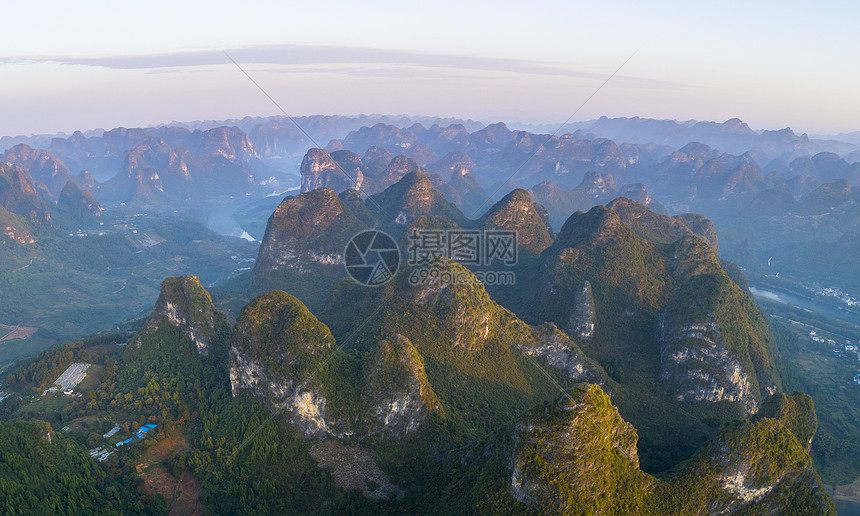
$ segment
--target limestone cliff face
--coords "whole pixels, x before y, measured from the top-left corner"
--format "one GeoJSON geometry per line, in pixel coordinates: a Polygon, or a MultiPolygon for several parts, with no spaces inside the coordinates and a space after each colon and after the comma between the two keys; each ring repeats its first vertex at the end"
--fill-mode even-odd
{"type": "Polygon", "coordinates": [[[718,249],[716,233],[713,223],[704,216],[697,214],[684,214],[673,217],[669,217],[655,212],[644,205],[629,198],[619,197],[606,206],[617,213],[623,222],[641,237],[654,243],[672,243],[687,235],[696,235],[706,240],[716,250],[718,249]]]}
{"type": "Polygon", "coordinates": [[[207,130],[202,132],[201,150],[196,154],[201,154],[209,156],[216,156],[231,160],[235,160],[246,162],[251,159],[259,157],[253,145],[248,136],[239,128],[234,126],[230,127],[223,126],[207,130]]]}
{"type": "Polygon", "coordinates": [[[348,150],[339,150],[330,153],[331,157],[338,166],[338,170],[344,174],[348,181],[352,184],[351,188],[361,192],[365,189],[365,179],[367,174],[368,168],[363,162],[361,157],[357,154],[348,150]]]}
{"type": "Polygon", "coordinates": [[[380,342],[373,358],[365,368],[364,378],[366,382],[364,394],[369,404],[369,425],[368,432],[386,434],[396,438],[400,438],[416,433],[427,420],[428,414],[434,413],[444,418],[444,411],[441,403],[432,389],[426,373],[423,359],[413,344],[404,335],[397,334],[380,342]]]}
{"type": "Polygon", "coordinates": [[[395,184],[390,186],[383,191],[368,198],[366,205],[378,213],[382,227],[396,233],[402,233],[410,222],[422,216],[441,216],[446,217],[461,225],[466,223],[466,218],[455,205],[448,201],[433,185],[426,175],[419,171],[415,171],[404,174],[395,184]]]}
{"type": "Polygon", "coordinates": [[[383,147],[377,146],[369,147],[362,158],[361,157],[363,163],[367,168],[367,173],[365,174],[369,177],[377,177],[383,173],[393,159],[393,154],[383,147]]]}
{"type": "Polygon", "coordinates": [[[701,311],[701,320],[692,321],[688,320],[679,321],[671,314],[665,313],[660,325],[661,357],[661,376],[673,392],[678,401],[699,401],[718,402],[723,400],[741,403],[747,413],[753,413],[757,408],[759,394],[752,378],[740,361],[730,353],[713,314],[701,311]]]}
{"type": "Polygon", "coordinates": [[[441,174],[444,177],[453,177],[454,174],[462,173],[471,173],[475,168],[475,164],[471,157],[466,153],[462,151],[455,151],[447,154],[435,163],[429,166],[430,169],[441,174]]]}
{"type": "Polygon", "coordinates": [[[636,183],[632,184],[622,185],[620,196],[628,198],[648,207],[648,208],[657,213],[664,214],[668,214],[668,209],[650,194],[645,185],[641,183],[636,183]]]}
{"type": "MultiPolygon", "coordinates": [[[[215,336],[216,326],[224,316],[213,305],[210,295],[203,287],[196,276],[168,277],[162,282],[160,294],[154,309],[143,330],[148,333],[155,333],[164,325],[169,325],[179,329],[183,336],[194,344],[197,352],[201,355],[208,355],[215,336]]],[[[141,339],[139,334],[132,342],[132,347],[141,347],[141,339]]]]}
{"type": "Polygon", "coordinates": [[[577,337],[584,340],[588,340],[592,338],[594,334],[595,324],[595,313],[594,302],[590,284],[587,280],[583,282],[582,289],[577,292],[574,299],[568,326],[568,332],[577,337]]]}
{"type": "Polygon", "coordinates": [[[271,280],[283,271],[308,272],[318,266],[340,266],[343,262],[343,253],[349,238],[365,227],[341,201],[332,189],[323,188],[286,198],[278,207],[269,219],[255,267],[255,277],[264,280],[271,280]]]}
{"type": "Polygon", "coordinates": [[[255,299],[244,308],[236,324],[231,342],[229,376],[234,397],[242,390],[248,390],[261,399],[274,410],[281,412],[288,422],[307,435],[340,434],[341,423],[334,420],[329,413],[329,391],[327,361],[334,350],[334,339],[326,326],[319,322],[299,300],[282,291],[272,291],[255,299]]]}
{"type": "Polygon", "coordinates": [[[676,243],[674,274],[684,282],[660,312],[657,333],[660,350],[661,377],[678,401],[727,401],[739,403],[747,414],[755,413],[761,400],[779,389],[779,383],[770,351],[770,345],[767,325],[754,303],[718,266],[711,250],[699,241],[689,239],[676,243]],[[708,260],[701,258],[702,254],[712,258],[708,260]]]}
{"type": "Polygon", "coordinates": [[[595,158],[594,161],[597,166],[601,168],[618,169],[626,168],[627,162],[623,152],[614,141],[606,138],[598,138],[593,141],[595,158]]]}
{"type": "Polygon", "coordinates": [[[186,149],[173,149],[163,139],[150,137],[124,152],[124,160],[121,172],[103,184],[100,194],[108,199],[126,202],[149,203],[167,196],[184,195],[192,180],[190,165],[193,156],[186,149]]]}
{"type": "Polygon", "coordinates": [[[814,427],[808,424],[815,419],[811,401],[804,395],[787,396],[765,403],[771,409],[765,415],[730,426],[666,478],[657,479],[639,470],[636,430],[620,416],[607,395],[597,386],[585,384],[574,388],[556,404],[536,412],[518,425],[514,435],[515,448],[510,463],[511,478],[509,493],[539,512],[557,514],[638,514],[661,515],[690,514],[836,514],[833,505],[813,468],[804,444],[814,427]]]}
{"type": "Polygon", "coordinates": [[[511,463],[511,494],[517,499],[544,513],[560,514],[575,513],[586,508],[593,514],[614,514],[613,505],[622,505],[631,514],[642,513],[645,496],[652,492],[657,481],[639,470],[636,430],[620,416],[617,410],[599,387],[586,385],[575,389],[558,404],[548,408],[546,413],[529,418],[518,425],[515,436],[516,448],[511,463]]]}
{"type": "Polygon", "coordinates": [[[477,354],[497,352],[491,350],[499,344],[507,348],[514,347],[524,354],[544,359],[550,366],[561,371],[569,377],[578,380],[600,381],[601,377],[598,366],[584,355],[578,345],[551,323],[535,327],[529,326],[509,311],[495,303],[488,295],[483,285],[465,268],[454,262],[443,259],[435,264],[440,272],[439,279],[411,287],[410,295],[412,302],[430,309],[445,330],[451,346],[463,353],[477,354]],[[456,278],[456,281],[442,282],[441,278],[456,278]]]}
{"type": "Polygon", "coordinates": [[[186,160],[188,156],[185,152],[174,150],[162,140],[151,139],[126,152],[123,173],[135,182],[139,182],[138,188],[144,188],[144,184],[156,190],[163,192],[163,180],[161,176],[173,176],[186,180],[190,180],[190,174],[186,160]]]}
{"type": "Polygon", "coordinates": [[[99,186],[98,195],[100,200],[146,204],[166,201],[183,201],[196,198],[249,193],[257,187],[257,179],[249,163],[258,157],[247,135],[236,127],[220,127],[201,132],[173,131],[136,132],[134,137],[120,137],[119,147],[110,149],[111,154],[122,152],[123,162],[120,172],[99,186]]]}
{"type": "Polygon", "coordinates": [[[74,216],[80,220],[90,217],[100,217],[102,209],[95,197],[88,191],[80,189],[75,182],[69,180],[66,184],[61,193],[58,201],[58,206],[66,209],[74,216]]]}
{"type": "Polygon", "coordinates": [[[2,159],[15,168],[30,176],[33,181],[44,183],[48,188],[55,199],[59,195],[66,182],[72,178],[69,168],[58,158],[46,150],[32,148],[25,144],[19,144],[6,151],[2,159]]]}
{"type": "MultiPolygon", "coordinates": [[[[814,409],[808,396],[797,394],[791,396],[781,395],[779,399],[768,399],[765,405],[792,405],[792,410],[767,411],[754,419],[726,429],[716,440],[708,445],[688,464],[689,478],[699,480],[688,490],[700,495],[707,493],[716,500],[712,502],[719,510],[711,509],[711,513],[732,514],[741,513],[776,514],[791,512],[799,514],[836,514],[833,504],[812,465],[812,461],[807,451],[808,441],[815,429],[814,409]]],[[[704,500],[694,500],[701,504],[704,500]]]]}
{"type": "Polygon", "coordinates": [[[595,363],[586,357],[579,347],[565,333],[561,331],[552,323],[546,323],[533,329],[531,333],[533,340],[520,343],[519,348],[524,354],[543,358],[551,366],[566,373],[567,377],[580,381],[586,381],[600,382],[601,378],[597,372],[598,367],[595,363]]]}
{"type": "Polygon", "coordinates": [[[592,171],[585,174],[581,183],[576,189],[588,197],[598,199],[602,199],[614,197],[617,192],[612,174],[602,174],[596,171],[592,171]]]}
{"type": "Polygon", "coordinates": [[[393,185],[397,183],[407,175],[413,172],[418,172],[426,176],[427,170],[422,167],[414,160],[404,155],[400,155],[393,158],[386,168],[374,181],[372,187],[372,192],[381,192],[393,185]]]}
{"type": "Polygon", "coordinates": [[[531,199],[527,191],[520,189],[515,189],[498,202],[493,205],[478,223],[478,228],[482,230],[500,230],[516,232],[516,238],[519,257],[526,259],[535,259],[547,248],[552,244],[552,238],[548,228],[535,204],[531,199]]]}
{"type": "Polygon", "coordinates": [[[462,197],[482,197],[481,201],[486,199],[486,194],[483,189],[473,177],[468,168],[461,164],[457,164],[451,173],[449,183],[462,197]]]}
{"type": "Polygon", "coordinates": [[[408,338],[398,333],[381,340],[354,375],[344,353],[340,351],[327,327],[316,319],[299,300],[282,291],[272,291],[255,299],[244,308],[237,322],[231,342],[229,374],[233,396],[247,390],[307,436],[376,436],[401,440],[418,434],[432,414],[444,419],[444,410],[429,381],[422,356],[408,338]]]}
{"type": "Polygon", "coordinates": [[[347,164],[345,168],[334,159],[326,150],[314,148],[308,151],[303,159],[300,169],[302,179],[301,184],[301,192],[308,192],[320,188],[330,188],[337,193],[349,189],[361,189],[364,182],[364,175],[360,167],[347,164]]]}
{"type": "MultiPolygon", "coordinates": [[[[725,401],[735,404],[743,414],[754,413],[760,400],[779,389],[766,322],[748,295],[733,282],[720,265],[714,249],[716,243],[699,238],[683,220],[656,214],[630,199],[618,198],[608,206],[572,215],[551,247],[541,255],[543,268],[534,290],[535,298],[520,305],[526,316],[552,321],[580,343],[585,352],[603,364],[616,364],[662,383],[666,396],[678,401],[715,403],[725,401]],[[661,366],[658,374],[631,356],[646,356],[645,360],[661,366]]],[[[710,221],[687,217],[698,229],[712,227],[710,221]]],[[[645,382],[635,388],[649,388],[645,382]]]]}
{"type": "Polygon", "coordinates": [[[7,241],[20,245],[36,243],[36,239],[27,226],[26,222],[20,217],[10,212],[0,205],[0,232],[7,241]]]}
{"type": "Polygon", "coordinates": [[[715,227],[712,221],[701,214],[688,213],[676,215],[674,218],[679,220],[691,230],[693,234],[701,237],[711,244],[715,251],[719,251],[718,241],[715,227]]]}
{"type": "MultiPolygon", "coordinates": [[[[0,163],[0,205],[8,211],[24,218],[30,223],[36,226],[51,227],[53,223],[48,205],[40,198],[36,187],[24,173],[4,163],[0,163]]],[[[21,227],[19,232],[24,231],[21,227]]]]}

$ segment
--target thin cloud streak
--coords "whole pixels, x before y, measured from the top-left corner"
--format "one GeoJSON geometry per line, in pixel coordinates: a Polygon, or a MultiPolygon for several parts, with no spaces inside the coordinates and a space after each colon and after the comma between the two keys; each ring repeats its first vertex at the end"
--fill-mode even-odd
{"type": "MultiPolygon", "coordinates": [[[[306,65],[383,63],[413,65],[428,67],[459,68],[488,70],[547,75],[598,77],[596,73],[576,72],[534,61],[513,59],[476,57],[460,55],[431,54],[392,50],[338,46],[292,45],[256,46],[225,50],[239,62],[250,64],[306,65]]],[[[7,56],[0,59],[7,62],[53,62],[121,69],[140,69],[186,67],[225,64],[224,50],[202,50],[157,54],[123,56],[119,55],[89,56],[7,56]]]]}
{"type": "MultiPolygon", "coordinates": [[[[552,76],[569,78],[602,80],[605,74],[576,70],[532,60],[469,56],[465,55],[423,53],[395,50],[339,46],[326,46],[289,44],[246,47],[226,51],[243,65],[282,65],[286,72],[308,72],[335,71],[358,75],[401,76],[408,75],[402,69],[398,71],[397,67],[408,67],[411,74],[420,69],[455,70],[552,76]],[[362,70],[356,65],[365,65],[375,67],[362,70]]],[[[54,63],[97,67],[121,70],[143,70],[153,73],[168,73],[172,71],[186,71],[198,67],[230,64],[225,60],[223,50],[202,50],[157,54],[134,55],[70,56],[57,55],[49,56],[10,56],[0,57],[0,63],[54,63]]],[[[625,77],[625,82],[641,86],[662,87],[677,87],[681,85],[672,82],[636,77],[625,77]]]]}

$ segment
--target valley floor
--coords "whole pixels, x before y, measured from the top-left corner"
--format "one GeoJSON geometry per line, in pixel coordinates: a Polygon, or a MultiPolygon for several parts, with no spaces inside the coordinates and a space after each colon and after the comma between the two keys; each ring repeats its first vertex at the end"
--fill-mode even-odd
{"type": "Polygon", "coordinates": [[[860,446],[855,440],[860,430],[860,385],[854,380],[860,372],[860,355],[851,348],[857,345],[860,338],[860,326],[854,323],[853,316],[840,310],[823,312],[813,309],[802,294],[778,291],[776,296],[760,289],[754,292],[757,304],[771,317],[774,339],[783,361],[782,375],[785,391],[799,390],[809,393],[815,402],[819,425],[812,447],[812,455],[815,466],[825,483],[835,487],[834,499],[844,505],[844,510],[860,510],[860,446]]]}

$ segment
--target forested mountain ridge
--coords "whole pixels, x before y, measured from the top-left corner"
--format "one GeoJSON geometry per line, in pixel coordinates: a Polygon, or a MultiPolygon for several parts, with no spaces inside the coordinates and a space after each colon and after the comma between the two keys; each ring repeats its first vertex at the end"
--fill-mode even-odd
{"type": "MultiPolygon", "coordinates": [[[[706,216],[686,213],[672,216],[642,183],[629,183],[655,148],[573,136],[552,141],[525,175],[544,182],[529,191],[508,184],[480,211],[485,192],[496,191],[489,170],[536,149],[537,136],[495,124],[486,128],[373,126],[306,154],[325,166],[307,165],[307,191],[286,197],[270,217],[255,263],[231,261],[249,272],[221,288],[188,275],[164,279],[159,295],[125,292],[151,314],[130,324],[135,331],[61,346],[12,371],[3,385],[15,394],[0,406],[6,418],[47,420],[79,444],[112,446],[105,480],[89,479],[89,500],[131,500],[140,511],[158,511],[174,503],[156,492],[151,479],[168,470],[200,484],[199,501],[215,513],[426,513],[568,511],[597,506],[602,513],[684,514],[771,511],[832,512],[830,501],[813,468],[808,450],[817,424],[809,397],[783,394],[780,359],[766,319],[752,301],[742,271],[715,254],[729,242],[706,216]],[[442,276],[456,282],[413,282],[417,268],[406,262],[410,237],[423,230],[517,232],[521,260],[509,266],[515,285],[483,283],[488,268],[442,258],[431,263],[442,276]],[[343,264],[349,237],[370,228],[388,231],[400,245],[402,262],[392,282],[368,289],[347,278],[343,264]],[[34,401],[73,362],[94,363],[96,373],[81,388],[82,396],[34,401]],[[124,439],[143,423],[157,424],[158,430],[123,447],[102,437],[116,422],[124,439]],[[583,172],[577,187],[565,192],[553,180],[583,172]],[[231,316],[216,309],[229,299],[231,316]]],[[[164,132],[159,141],[146,131],[110,135],[136,144],[126,151],[133,185],[150,206],[184,195],[171,181],[218,162],[250,185],[265,151],[239,128],[164,132]]],[[[792,188],[757,169],[755,153],[734,157],[698,143],[647,165],[662,174],[655,184],[668,193],[681,177],[696,189],[676,192],[695,206],[736,206],[792,188]]],[[[103,218],[96,198],[76,186],[84,174],[65,184],[58,204],[23,171],[5,167],[8,211],[7,248],[22,252],[55,243],[56,233],[74,214],[96,227],[103,218]]],[[[204,259],[233,253],[175,228],[111,241],[136,268],[163,254],[177,274],[194,270],[175,249],[200,250],[204,259]]],[[[849,180],[801,184],[802,198],[775,195],[773,204],[798,217],[850,218],[856,204],[849,180]]],[[[804,168],[822,176],[852,171],[830,156],[815,156],[804,168]]],[[[838,244],[849,248],[856,241],[848,230],[838,244]]]]}
{"type": "MultiPolygon", "coordinates": [[[[286,198],[271,219],[268,235],[281,234],[284,246],[263,245],[270,261],[299,269],[315,266],[328,247],[336,251],[351,234],[338,217],[350,219],[356,230],[383,226],[406,238],[414,229],[478,227],[522,231],[531,257],[514,267],[523,286],[514,291],[485,287],[473,272],[452,260],[438,259],[433,265],[462,281],[412,283],[409,263],[386,285],[372,289],[332,274],[324,301],[313,312],[298,298],[277,289],[250,300],[232,328],[195,277],[166,278],[151,316],[106,365],[103,381],[83,403],[72,402],[68,414],[77,418],[109,410],[134,423],[151,422],[162,428],[150,445],[180,435],[189,445],[182,459],[202,485],[202,501],[218,512],[285,510],[286,502],[304,513],[357,509],[401,513],[461,512],[464,502],[491,512],[591,506],[587,497],[561,496],[542,483],[563,473],[567,488],[603,499],[603,513],[690,513],[796,507],[827,513],[830,502],[810,465],[806,447],[815,427],[811,402],[781,396],[766,327],[747,294],[727,277],[716,256],[712,228],[703,217],[666,217],[626,198],[570,217],[555,236],[526,191],[517,190],[491,208],[485,218],[469,221],[417,170],[370,199],[321,189],[286,198]],[[591,452],[608,462],[606,482],[576,469],[591,452]],[[569,456],[532,445],[547,439],[564,440],[569,456]],[[591,418],[621,443],[604,449],[603,431],[581,427],[591,418]],[[302,478],[314,488],[296,490],[302,478]],[[741,342],[737,330],[756,337],[741,342]],[[761,456],[774,461],[760,471],[761,456]],[[339,491],[357,487],[361,496],[339,491]],[[388,209],[375,212],[374,200],[388,209]]],[[[254,290],[276,279],[288,290],[294,281],[272,268],[271,279],[257,277],[254,290]]],[[[115,452],[131,459],[144,448],[132,447],[115,452]]]]}

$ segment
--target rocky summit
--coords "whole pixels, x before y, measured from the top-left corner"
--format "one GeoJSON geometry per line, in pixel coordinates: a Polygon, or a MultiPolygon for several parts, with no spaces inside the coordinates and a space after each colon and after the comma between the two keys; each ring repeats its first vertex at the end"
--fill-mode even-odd
{"type": "Polygon", "coordinates": [[[196,276],[166,278],[162,283],[161,291],[153,311],[143,328],[132,343],[131,350],[143,347],[144,338],[151,338],[165,327],[175,328],[188,341],[193,344],[195,350],[201,355],[208,355],[216,339],[216,334],[226,322],[224,315],[213,305],[210,295],[203,287],[196,276]]]}

